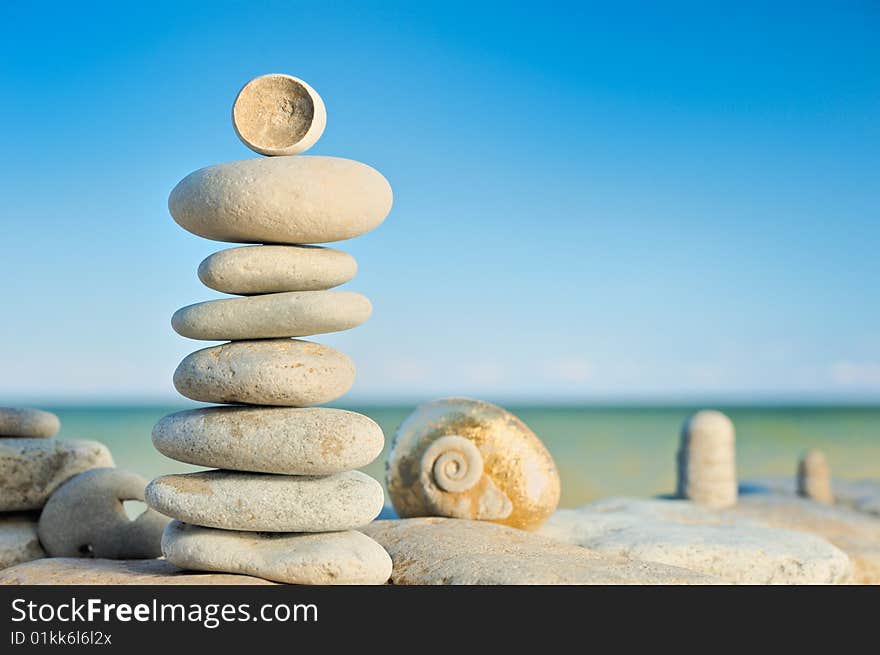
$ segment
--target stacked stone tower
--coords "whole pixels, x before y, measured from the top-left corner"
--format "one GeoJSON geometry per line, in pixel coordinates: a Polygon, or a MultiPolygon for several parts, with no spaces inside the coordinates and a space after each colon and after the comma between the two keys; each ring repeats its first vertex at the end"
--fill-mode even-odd
{"type": "Polygon", "coordinates": [[[211,471],[159,477],[147,486],[148,505],[174,519],[165,532],[161,546],[167,559],[183,568],[249,574],[281,582],[309,584],[380,584],[390,577],[391,559],[380,545],[356,530],[375,519],[384,503],[381,484],[357,470],[379,456],[385,441],[380,427],[367,417],[341,409],[314,407],[344,395],[354,381],[355,366],[343,352],[298,338],[350,329],[366,321],[372,311],[368,298],[354,292],[329,290],[353,278],[357,265],[350,255],[333,249],[306,245],[354,238],[378,226],[390,211],[393,192],[383,176],[367,165],[347,159],[298,155],[319,140],[327,118],[321,97],[305,82],[287,75],[265,75],[246,84],[233,105],[233,124],[244,144],[267,157],[209,166],[185,177],[170,194],[169,209],[177,224],[200,236],[220,241],[255,244],[223,250],[202,261],[198,276],[208,288],[240,296],[182,307],[171,319],[174,330],[192,339],[229,341],[189,354],[175,370],[174,385],[184,397],[222,405],[166,415],[153,429],[153,443],[161,453],[180,461],[216,469],[211,471]]]}

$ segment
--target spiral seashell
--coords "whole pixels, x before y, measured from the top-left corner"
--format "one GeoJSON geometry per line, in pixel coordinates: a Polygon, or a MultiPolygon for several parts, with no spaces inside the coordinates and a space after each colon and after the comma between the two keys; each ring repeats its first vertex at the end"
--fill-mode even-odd
{"type": "Polygon", "coordinates": [[[484,402],[459,398],[447,398],[420,405],[398,429],[386,467],[386,480],[391,501],[400,517],[435,516],[493,521],[524,529],[535,529],[554,511],[559,501],[560,483],[553,459],[533,432],[514,415],[499,407],[484,402]]]}
{"type": "Polygon", "coordinates": [[[429,474],[440,489],[450,492],[462,492],[471,488],[481,479],[483,472],[483,459],[477,447],[467,439],[459,435],[448,435],[441,438],[431,444],[422,456],[422,475],[429,474]]]}

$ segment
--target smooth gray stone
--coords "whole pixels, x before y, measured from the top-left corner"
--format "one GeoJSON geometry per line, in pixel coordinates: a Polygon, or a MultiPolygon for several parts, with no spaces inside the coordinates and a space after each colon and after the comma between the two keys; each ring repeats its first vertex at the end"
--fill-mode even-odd
{"type": "Polygon", "coordinates": [[[388,554],[378,543],[358,531],[348,531],[312,534],[304,533],[260,533],[228,531],[189,525],[174,520],[166,529],[162,542],[162,548],[167,560],[185,569],[245,574],[283,583],[314,585],[383,585],[391,575],[392,563],[388,554]]]}
{"type": "Polygon", "coordinates": [[[39,536],[44,547],[51,557],[90,557],[116,559],[152,558],[161,556],[161,535],[169,519],[149,508],[133,521],[128,518],[123,503],[128,500],[144,501],[144,491],[147,481],[135,473],[114,468],[97,468],[82,473],[68,480],[53,493],[44,507],[39,519],[39,536]]]}
{"type": "Polygon", "coordinates": [[[354,238],[376,228],[391,210],[392,192],[388,182],[379,172],[363,163],[341,158],[312,156],[295,156],[251,159],[214,165],[195,171],[182,180],[172,191],[169,198],[169,210],[175,221],[186,230],[208,239],[241,243],[309,244],[331,242],[354,238]]]}
{"type": "Polygon", "coordinates": [[[364,467],[378,457],[384,447],[384,437],[381,427],[366,416],[345,410],[330,408],[232,407],[210,407],[179,412],[164,417],[154,426],[152,434],[153,444],[159,452],[175,460],[212,468],[293,475],[326,475],[364,467]]]}
{"type": "Polygon", "coordinates": [[[736,584],[834,584],[848,582],[851,572],[851,562],[846,554],[824,539],[802,532],[767,527],[735,515],[732,510],[713,510],[686,500],[607,498],[575,509],[559,509],[540,529],[538,533],[557,540],[580,545],[593,551],[688,568],[736,584]]]}
{"type": "Polygon", "coordinates": [[[376,521],[360,530],[388,550],[393,562],[392,583],[396,585],[638,585],[709,584],[718,583],[719,579],[682,568],[632,559],[602,555],[577,546],[558,542],[533,533],[485,521],[430,517],[376,521]]]}
{"type": "Polygon", "coordinates": [[[60,430],[60,421],[55,414],[42,410],[23,408],[0,407],[0,437],[39,438],[48,438],[54,436],[60,430]]]}
{"type": "Polygon", "coordinates": [[[11,438],[0,440],[0,511],[16,511],[40,509],[54,490],[70,477],[92,468],[113,466],[113,459],[106,446],[96,441],[35,438],[11,438]]]}
{"type": "Polygon", "coordinates": [[[271,245],[256,245],[230,248],[214,253],[202,261],[198,269],[198,277],[207,287],[223,293],[245,295],[330,289],[353,279],[357,271],[357,263],[354,257],[347,253],[335,249],[315,246],[271,245]]]}
{"type": "Polygon", "coordinates": [[[200,350],[188,355],[177,368],[174,374],[174,385],[181,394],[193,400],[217,403],[236,403],[277,406],[307,406],[329,402],[343,395],[353,384],[355,373],[354,363],[344,354],[327,346],[307,341],[286,339],[234,342],[200,350]]]}
{"type": "Polygon", "coordinates": [[[347,330],[358,326],[370,317],[372,306],[369,300],[359,293],[347,291],[302,291],[280,293],[207,301],[181,308],[172,316],[172,327],[179,334],[188,338],[204,340],[241,340],[307,336],[347,330]]]}
{"type": "Polygon", "coordinates": [[[25,562],[45,557],[46,555],[40,544],[37,529],[37,515],[29,513],[9,513],[0,515],[0,570],[25,562]]]}
{"type": "Polygon", "coordinates": [[[218,470],[188,474],[168,475],[153,480],[146,488],[146,503],[159,512],[185,523],[230,530],[265,532],[321,532],[350,530],[366,525],[378,515],[383,505],[384,497],[382,487],[377,481],[358,471],[350,471],[325,477],[291,476],[223,471],[218,470]]]}

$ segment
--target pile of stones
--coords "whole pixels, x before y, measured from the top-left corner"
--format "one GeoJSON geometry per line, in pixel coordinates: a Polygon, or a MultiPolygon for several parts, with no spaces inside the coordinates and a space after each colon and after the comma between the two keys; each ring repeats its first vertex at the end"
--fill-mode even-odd
{"type": "Polygon", "coordinates": [[[96,441],[51,438],[61,429],[58,416],[45,411],[30,409],[0,408],[0,569],[47,556],[58,557],[150,558],[159,556],[160,536],[167,522],[165,518],[150,509],[131,521],[123,507],[126,500],[143,501],[145,480],[135,474],[113,468],[113,459],[107,447],[96,441]]]}
{"type": "Polygon", "coordinates": [[[155,448],[170,458],[216,470],[160,477],[148,485],[145,499],[152,508],[175,519],[165,531],[161,547],[167,560],[185,569],[253,575],[278,582],[306,584],[380,584],[389,579],[392,561],[382,546],[355,529],[370,523],[382,509],[384,498],[381,484],[357,470],[379,456],[385,443],[381,428],[366,416],[340,409],[310,406],[334,401],[351,388],[356,367],[344,353],[301,337],[352,329],[367,320],[372,310],[369,300],[357,292],[329,290],[353,278],[357,267],[350,254],[312,245],[352,238],[379,226],[391,209],[392,191],[384,177],[369,166],[349,159],[297,155],[318,141],[327,119],[322,99],[307,83],[287,75],[268,75],[251,80],[238,95],[233,108],[233,125],[243,142],[257,152],[272,156],[209,166],[186,176],[170,194],[169,209],[177,224],[200,236],[218,241],[255,244],[223,250],[208,257],[198,268],[199,279],[211,289],[240,296],[199,303],[177,310],[172,319],[173,330],[190,339],[229,341],[189,354],[174,372],[175,389],[191,400],[225,405],[178,412],[161,419],[152,432],[155,448]]]}

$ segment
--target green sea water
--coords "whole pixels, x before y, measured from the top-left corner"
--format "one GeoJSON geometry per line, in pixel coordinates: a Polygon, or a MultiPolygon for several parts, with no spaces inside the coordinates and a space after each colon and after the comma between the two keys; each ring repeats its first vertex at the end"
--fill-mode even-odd
{"type": "MultiPolygon", "coordinates": [[[[573,506],[607,495],[651,495],[674,490],[676,449],[681,422],[696,408],[688,407],[510,407],[544,442],[557,462],[562,480],[562,506],[573,506]]],[[[740,480],[793,475],[799,453],[814,446],[826,452],[834,476],[842,478],[880,478],[880,407],[721,407],[736,423],[738,468],[740,480]]],[[[164,457],[153,449],[150,437],[152,425],[162,416],[183,407],[131,406],[67,406],[51,408],[62,420],[61,438],[87,438],[101,441],[111,449],[117,465],[151,478],[164,473],[198,470],[164,457]]],[[[350,407],[376,420],[386,433],[386,452],[364,471],[380,480],[384,477],[384,460],[398,425],[412,410],[412,406],[350,407]]]]}

